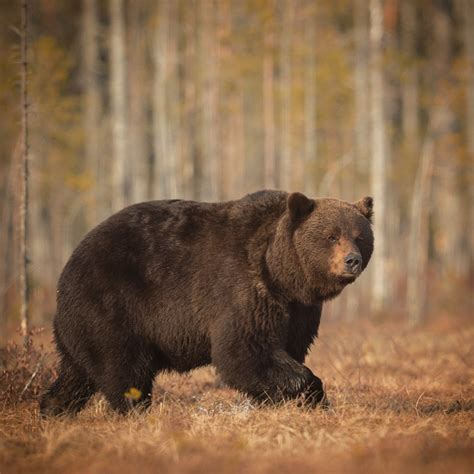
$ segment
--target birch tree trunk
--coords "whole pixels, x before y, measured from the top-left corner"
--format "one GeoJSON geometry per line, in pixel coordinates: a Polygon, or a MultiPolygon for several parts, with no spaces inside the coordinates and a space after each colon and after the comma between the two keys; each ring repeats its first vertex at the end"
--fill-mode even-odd
{"type": "Polygon", "coordinates": [[[316,105],[317,104],[316,85],[316,62],[315,58],[316,38],[316,17],[311,7],[313,4],[310,0],[307,4],[307,12],[304,21],[304,35],[307,51],[306,55],[307,59],[304,71],[305,94],[304,99],[304,123],[305,135],[304,158],[305,156],[304,168],[303,187],[304,191],[310,195],[314,195],[316,191],[315,180],[315,170],[317,147],[316,105]]]}
{"type": "Polygon", "coordinates": [[[196,139],[197,133],[197,91],[195,78],[197,73],[196,60],[197,25],[195,12],[197,7],[196,1],[192,0],[184,7],[183,16],[185,26],[184,39],[185,43],[184,62],[184,102],[185,106],[183,112],[184,117],[183,121],[186,127],[185,138],[186,142],[185,151],[183,154],[183,171],[185,178],[187,192],[187,197],[199,200],[202,187],[202,170],[200,145],[196,139]]]}
{"type": "MultiPolygon", "coordinates": [[[[465,48],[467,59],[467,132],[468,154],[471,165],[474,161],[474,3],[470,0],[464,0],[464,18],[465,48]]],[[[472,181],[468,183],[469,211],[469,229],[474,229],[474,184],[472,181]]],[[[468,240],[470,259],[470,268],[471,274],[474,269],[474,232],[469,232],[468,240]]]]}
{"type": "Polygon", "coordinates": [[[382,0],[370,0],[370,39],[371,55],[370,68],[371,104],[370,108],[371,120],[371,143],[372,147],[371,176],[371,188],[376,208],[376,212],[374,220],[375,247],[372,259],[372,310],[376,313],[381,311],[385,306],[387,287],[386,283],[385,260],[386,234],[384,215],[385,217],[386,191],[386,139],[384,105],[384,81],[382,60],[383,56],[383,27],[382,0]]]}
{"type": "Polygon", "coordinates": [[[167,57],[168,61],[167,96],[168,104],[167,108],[169,121],[171,124],[168,140],[169,152],[168,150],[169,178],[169,194],[173,197],[181,197],[183,194],[183,180],[180,171],[180,163],[182,159],[182,139],[183,133],[180,112],[181,101],[180,92],[181,79],[180,75],[179,54],[178,46],[180,24],[178,12],[178,6],[177,2],[170,2],[169,10],[168,45],[167,57]]]}
{"type": "Polygon", "coordinates": [[[464,0],[465,24],[464,22],[465,42],[465,48],[468,66],[467,73],[467,125],[468,149],[471,158],[474,158],[474,3],[470,0],[464,0]]]}
{"type": "MultiPolygon", "coordinates": [[[[231,101],[227,94],[222,94],[222,98],[219,102],[219,122],[218,126],[219,138],[220,164],[219,171],[219,200],[229,199],[232,193],[232,183],[233,165],[232,160],[234,156],[234,145],[230,138],[233,125],[233,118],[231,108],[231,101]]],[[[231,83],[235,79],[230,71],[230,66],[232,62],[232,29],[231,6],[231,0],[221,0],[217,2],[218,19],[217,23],[218,31],[218,48],[217,52],[219,67],[218,73],[219,77],[219,81],[225,84],[231,83]]]]}
{"type": "Polygon", "coordinates": [[[369,41],[368,4],[366,0],[355,0],[355,43],[356,47],[355,58],[355,139],[356,161],[358,170],[364,173],[369,162],[370,147],[369,96],[369,41]]]}
{"type": "Polygon", "coordinates": [[[418,76],[416,42],[417,21],[416,16],[416,6],[414,2],[410,0],[403,0],[402,5],[402,26],[401,35],[402,49],[407,58],[408,65],[402,88],[402,111],[403,115],[402,119],[403,135],[407,150],[412,157],[418,150],[419,143],[419,119],[418,112],[419,108],[418,91],[418,76]]]}
{"type": "Polygon", "coordinates": [[[449,70],[451,44],[450,37],[450,21],[442,5],[437,5],[434,10],[433,21],[435,37],[431,52],[433,67],[431,73],[433,94],[429,117],[429,122],[413,193],[410,221],[410,233],[408,258],[407,305],[409,320],[413,325],[423,321],[426,311],[428,280],[428,267],[430,228],[430,213],[441,222],[450,224],[442,226],[433,240],[443,242],[447,248],[439,249],[440,254],[438,258],[443,262],[444,271],[451,271],[449,266],[456,259],[451,252],[456,252],[461,248],[460,233],[460,208],[457,202],[459,192],[456,181],[456,166],[451,156],[446,157],[446,142],[450,143],[449,136],[454,128],[453,117],[449,102],[449,95],[445,91],[447,77],[449,70]]]}
{"type": "Polygon", "coordinates": [[[143,27],[148,11],[141,2],[133,2],[128,4],[128,15],[130,22],[128,49],[129,64],[128,71],[128,80],[130,93],[129,104],[129,144],[128,156],[133,165],[131,172],[130,194],[132,202],[140,202],[150,199],[149,179],[151,170],[149,165],[147,139],[147,99],[150,93],[146,65],[146,39],[143,27]]]}
{"type": "MultiPolygon", "coordinates": [[[[355,52],[354,81],[354,129],[355,133],[354,140],[354,146],[353,163],[348,165],[355,171],[357,178],[354,193],[359,195],[359,190],[357,184],[361,185],[366,182],[367,177],[370,173],[370,108],[369,83],[369,2],[365,0],[354,0],[354,30],[355,52]]],[[[371,292],[371,280],[367,278],[360,281],[358,292],[352,291],[347,297],[347,310],[348,318],[353,318],[361,300],[367,297],[371,292]]]]}
{"type": "Polygon", "coordinates": [[[83,120],[83,127],[85,139],[85,168],[91,179],[92,185],[91,200],[87,203],[86,216],[87,227],[90,228],[97,223],[98,219],[103,213],[98,209],[103,207],[102,194],[104,187],[100,179],[101,158],[100,153],[100,116],[102,111],[100,88],[98,78],[99,61],[97,5],[96,0],[83,0],[82,27],[82,40],[84,89],[83,100],[84,107],[83,120]]]}
{"type": "Polygon", "coordinates": [[[453,13],[449,3],[437,2],[434,7],[433,18],[434,39],[433,44],[433,56],[435,84],[435,96],[434,100],[437,114],[441,117],[438,121],[436,148],[436,178],[434,184],[435,198],[438,204],[434,209],[435,219],[438,224],[435,242],[435,248],[444,276],[450,278],[463,276],[466,269],[466,261],[462,235],[473,231],[465,228],[464,207],[461,200],[460,183],[460,160],[453,145],[453,139],[459,126],[455,113],[455,105],[449,89],[452,78],[452,65],[454,49],[453,13]],[[449,221],[448,227],[444,224],[449,221]]]}
{"type": "Polygon", "coordinates": [[[21,303],[20,314],[21,332],[25,347],[29,346],[29,296],[30,292],[29,277],[29,256],[28,252],[29,226],[28,212],[29,198],[29,126],[28,117],[29,107],[28,84],[28,27],[29,5],[27,0],[23,0],[21,8],[22,9],[21,46],[21,97],[22,119],[22,150],[21,183],[21,190],[19,212],[20,266],[19,281],[20,285],[21,303]]]}
{"type": "Polygon", "coordinates": [[[246,144],[244,102],[244,95],[241,81],[237,81],[236,92],[232,95],[231,108],[234,119],[231,131],[230,139],[233,144],[232,151],[232,157],[231,161],[232,165],[231,190],[231,198],[236,199],[242,195],[246,186],[245,180],[246,148],[246,144]]]}
{"type": "Polygon", "coordinates": [[[169,133],[167,117],[167,104],[166,95],[167,91],[168,63],[169,9],[169,0],[161,0],[158,4],[158,24],[155,31],[155,36],[153,52],[154,69],[153,92],[153,125],[154,171],[154,186],[153,195],[157,198],[161,199],[170,197],[170,186],[171,172],[169,164],[169,133]]]}
{"type": "Polygon", "coordinates": [[[218,159],[216,129],[217,131],[217,116],[218,94],[217,67],[215,43],[216,36],[215,31],[215,5],[213,0],[200,1],[199,8],[200,17],[199,40],[201,58],[200,77],[201,134],[202,150],[205,158],[203,161],[204,168],[201,195],[202,199],[207,200],[215,200],[217,196],[217,186],[219,163],[218,159]]]}
{"type": "Polygon", "coordinates": [[[262,85],[263,107],[264,131],[264,184],[267,189],[274,189],[277,185],[276,153],[275,152],[275,124],[274,101],[274,60],[273,56],[274,36],[270,22],[266,20],[264,26],[264,54],[262,66],[262,85]]]}
{"type": "Polygon", "coordinates": [[[294,15],[294,7],[293,0],[285,0],[283,5],[283,15],[282,22],[280,63],[281,73],[281,133],[281,156],[279,174],[279,181],[280,185],[283,190],[290,191],[292,186],[292,165],[291,158],[292,152],[291,147],[292,143],[292,125],[291,120],[292,98],[292,56],[291,52],[292,40],[292,34],[294,15]]]}
{"type": "Polygon", "coordinates": [[[426,285],[429,239],[429,222],[431,203],[431,195],[434,155],[434,141],[432,125],[430,124],[428,128],[414,185],[411,203],[410,218],[410,230],[408,246],[407,273],[407,308],[409,321],[413,325],[420,323],[425,312],[427,283],[426,285]]]}
{"type": "Polygon", "coordinates": [[[127,142],[126,111],[126,75],[125,52],[125,42],[123,0],[110,0],[110,15],[111,19],[110,42],[110,51],[111,55],[110,66],[110,93],[111,109],[112,143],[113,155],[111,169],[111,185],[112,197],[111,202],[113,211],[117,211],[124,207],[129,200],[126,194],[126,164],[127,142]]]}

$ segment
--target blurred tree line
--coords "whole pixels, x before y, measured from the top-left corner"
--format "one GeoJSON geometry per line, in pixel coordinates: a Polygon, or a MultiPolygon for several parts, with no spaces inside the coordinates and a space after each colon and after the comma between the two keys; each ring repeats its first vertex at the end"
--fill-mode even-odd
{"type": "MultiPolygon", "coordinates": [[[[352,200],[371,193],[375,199],[376,252],[368,273],[330,306],[329,313],[348,319],[387,312],[406,315],[415,323],[431,311],[470,310],[473,268],[474,44],[474,0],[84,0],[80,1],[40,0],[31,3],[29,72],[31,169],[30,244],[33,323],[40,324],[52,318],[56,280],[67,258],[87,230],[123,206],[143,200],[170,198],[229,200],[262,188],[278,188],[352,200]]],[[[19,40],[20,7],[14,0],[0,1],[0,167],[2,203],[0,221],[0,328],[18,323],[18,201],[20,155],[19,40]]]]}

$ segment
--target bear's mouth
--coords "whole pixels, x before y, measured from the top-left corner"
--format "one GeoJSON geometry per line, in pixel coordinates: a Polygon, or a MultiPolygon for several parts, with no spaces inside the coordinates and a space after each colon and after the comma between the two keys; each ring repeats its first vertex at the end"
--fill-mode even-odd
{"type": "Polygon", "coordinates": [[[340,278],[343,282],[348,283],[352,283],[356,279],[359,274],[360,273],[355,273],[345,272],[340,275],[340,278]]]}

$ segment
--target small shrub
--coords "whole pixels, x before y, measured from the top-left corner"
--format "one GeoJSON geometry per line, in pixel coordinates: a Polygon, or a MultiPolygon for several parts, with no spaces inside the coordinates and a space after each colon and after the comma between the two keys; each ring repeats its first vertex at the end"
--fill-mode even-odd
{"type": "Polygon", "coordinates": [[[30,341],[27,347],[12,341],[8,343],[5,347],[0,348],[0,388],[0,401],[9,404],[13,404],[23,401],[30,401],[36,399],[48,386],[52,381],[55,375],[55,371],[52,366],[50,359],[52,354],[47,352],[42,344],[35,344],[35,336],[39,334],[42,330],[35,329],[30,332],[30,341]]]}

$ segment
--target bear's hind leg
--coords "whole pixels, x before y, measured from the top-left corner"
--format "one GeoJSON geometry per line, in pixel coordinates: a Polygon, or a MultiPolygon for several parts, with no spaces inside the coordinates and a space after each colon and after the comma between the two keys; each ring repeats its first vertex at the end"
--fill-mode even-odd
{"type": "Polygon", "coordinates": [[[125,414],[133,408],[148,408],[151,404],[151,394],[155,375],[161,367],[154,351],[148,347],[142,347],[138,344],[132,345],[133,349],[127,350],[122,347],[120,353],[116,350],[108,352],[108,358],[105,362],[105,370],[97,382],[98,388],[104,395],[114,410],[120,413],[125,414]]]}
{"type": "Polygon", "coordinates": [[[40,402],[40,414],[43,416],[56,416],[68,414],[75,414],[80,411],[95,392],[94,386],[83,370],[78,367],[66,357],[63,357],[59,369],[57,378],[46,392],[42,396],[40,402]]]}
{"type": "Polygon", "coordinates": [[[134,379],[128,378],[114,379],[110,378],[108,382],[106,382],[101,390],[112,408],[121,414],[125,414],[132,409],[150,408],[151,402],[151,395],[153,383],[153,376],[139,380],[135,377],[134,379]]]}

